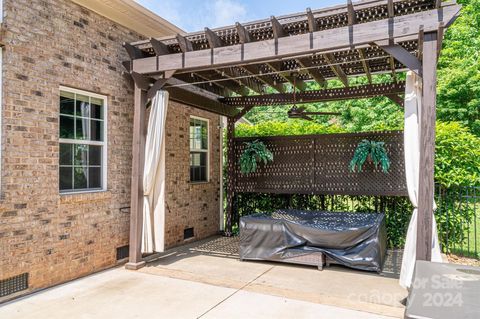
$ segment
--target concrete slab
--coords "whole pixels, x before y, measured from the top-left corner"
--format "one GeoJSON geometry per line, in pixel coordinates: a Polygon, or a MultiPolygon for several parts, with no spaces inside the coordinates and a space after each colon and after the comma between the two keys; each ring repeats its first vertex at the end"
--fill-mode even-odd
{"type": "Polygon", "coordinates": [[[239,261],[238,256],[238,239],[226,238],[219,237],[177,248],[171,251],[152,262],[139,271],[146,273],[231,288],[274,296],[287,298],[350,309],[369,312],[373,314],[397,317],[403,317],[404,307],[400,302],[407,296],[407,291],[400,287],[394,271],[398,262],[392,261],[399,256],[394,253],[390,259],[387,273],[380,275],[373,273],[353,270],[338,266],[333,266],[322,271],[318,271],[316,267],[293,265],[279,263],[239,261]]]}
{"type": "Polygon", "coordinates": [[[404,309],[399,300],[406,296],[406,292],[398,286],[398,279],[334,266],[321,272],[314,267],[262,262],[241,262],[238,258],[238,243],[235,239],[213,238],[172,250],[156,258],[139,271],[129,271],[122,268],[113,269],[59,286],[0,306],[0,318],[18,319],[29,318],[42,319],[139,318],[336,318],[402,318],[404,309]]]}
{"type": "Polygon", "coordinates": [[[151,275],[117,268],[78,280],[0,306],[0,318],[19,319],[44,319],[68,319],[113,318],[195,318],[206,312],[232,294],[236,290],[221,287],[151,275]]]}
{"type": "Polygon", "coordinates": [[[334,318],[339,319],[381,319],[392,318],[364,312],[350,310],[324,305],[284,298],[255,293],[250,293],[246,291],[240,291],[207,313],[201,318],[217,318],[242,319],[246,318],[253,319],[270,318],[283,319],[299,318],[306,319],[330,319],[334,318]]]}

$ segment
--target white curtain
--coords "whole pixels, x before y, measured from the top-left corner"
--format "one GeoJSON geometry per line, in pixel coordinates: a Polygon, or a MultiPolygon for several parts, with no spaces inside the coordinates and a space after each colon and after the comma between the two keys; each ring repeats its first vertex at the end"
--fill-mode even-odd
{"type": "MultiPolygon", "coordinates": [[[[405,99],[404,146],[406,181],[409,197],[414,209],[408,228],[406,241],[403,256],[400,278],[400,285],[405,288],[409,288],[412,282],[414,267],[416,259],[417,225],[418,211],[417,213],[418,201],[419,181],[420,147],[420,117],[422,98],[422,94],[421,79],[411,71],[407,73],[405,99]]],[[[432,233],[432,261],[437,262],[442,262],[441,253],[438,238],[437,228],[435,218],[433,218],[432,233]]],[[[434,203],[434,210],[436,208],[434,203]]]]}
{"type": "Polygon", "coordinates": [[[165,200],[165,129],[167,112],[169,95],[167,91],[158,91],[152,101],[148,124],[145,148],[145,160],[143,184],[144,190],[142,253],[147,253],[160,252],[164,251],[165,200]]]}

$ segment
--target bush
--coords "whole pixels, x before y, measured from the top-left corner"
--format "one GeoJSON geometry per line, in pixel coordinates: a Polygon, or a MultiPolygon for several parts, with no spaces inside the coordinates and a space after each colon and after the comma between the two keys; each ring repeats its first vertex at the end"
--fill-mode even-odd
{"type": "Polygon", "coordinates": [[[470,132],[469,129],[457,122],[445,123],[437,122],[436,141],[435,174],[436,183],[448,188],[454,186],[476,186],[480,185],[480,138],[470,132]]]}
{"type": "Polygon", "coordinates": [[[250,137],[273,136],[296,135],[323,134],[337,133],[346,132],[341,128],[334,125],[328,126],[314,122],[300,121],[290,121],[286,122],[272,121],[266,121],[268,122],[263,122],[256,125],[240,124],[237,127],[235,133],[237,137],[250,137]]]}

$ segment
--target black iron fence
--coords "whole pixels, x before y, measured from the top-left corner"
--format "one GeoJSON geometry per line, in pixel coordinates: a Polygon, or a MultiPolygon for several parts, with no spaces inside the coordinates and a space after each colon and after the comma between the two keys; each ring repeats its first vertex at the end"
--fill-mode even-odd
{"type": "MultiPolygon", "coordinates": [[[[277,194],[242,193],[237,195],[235,202],[235,224],[238,225],[239,217],[258,212],[268,212],[287,207],[309,210],[321,210],[355,212],[384,212],[386,216],[388,239],[388,243],[391,248],[400,248],[404,246],[406,234],[413,207],[407,197],[389,196],[364,196],[330,195],[277,194]]],[[[448,188],[437,186],[435,196],[437,205],[436,216],[440,241],[444,252],[457,254],[474,258],[480,259],[480,186],[456,187],[448,188]]]]}

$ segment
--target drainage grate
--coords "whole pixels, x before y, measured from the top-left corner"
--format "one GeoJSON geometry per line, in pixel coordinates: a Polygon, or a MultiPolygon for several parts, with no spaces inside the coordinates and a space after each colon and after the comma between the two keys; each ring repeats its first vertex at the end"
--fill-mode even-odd
{"type": "Polygon", "coordinates": [[[125,245],[127,246],[118,247],[117,250],[117,254],[116,261],[121,260],[129,257],[129,245],[125,245]]]}
{"type": "Polygon", "coordinates": [[[193,227],[191,228],[184,229],[184,240],[194,237],[194,229],[193,227]]]}
{"type": "Polygon", "coordinates": [[[24,290],[28,289],[28,280],[29,274],[27,273],[23,273],[23,274],[2,280],[0,280],[0,297],[8,296],[8,295],[24,290]]]}

